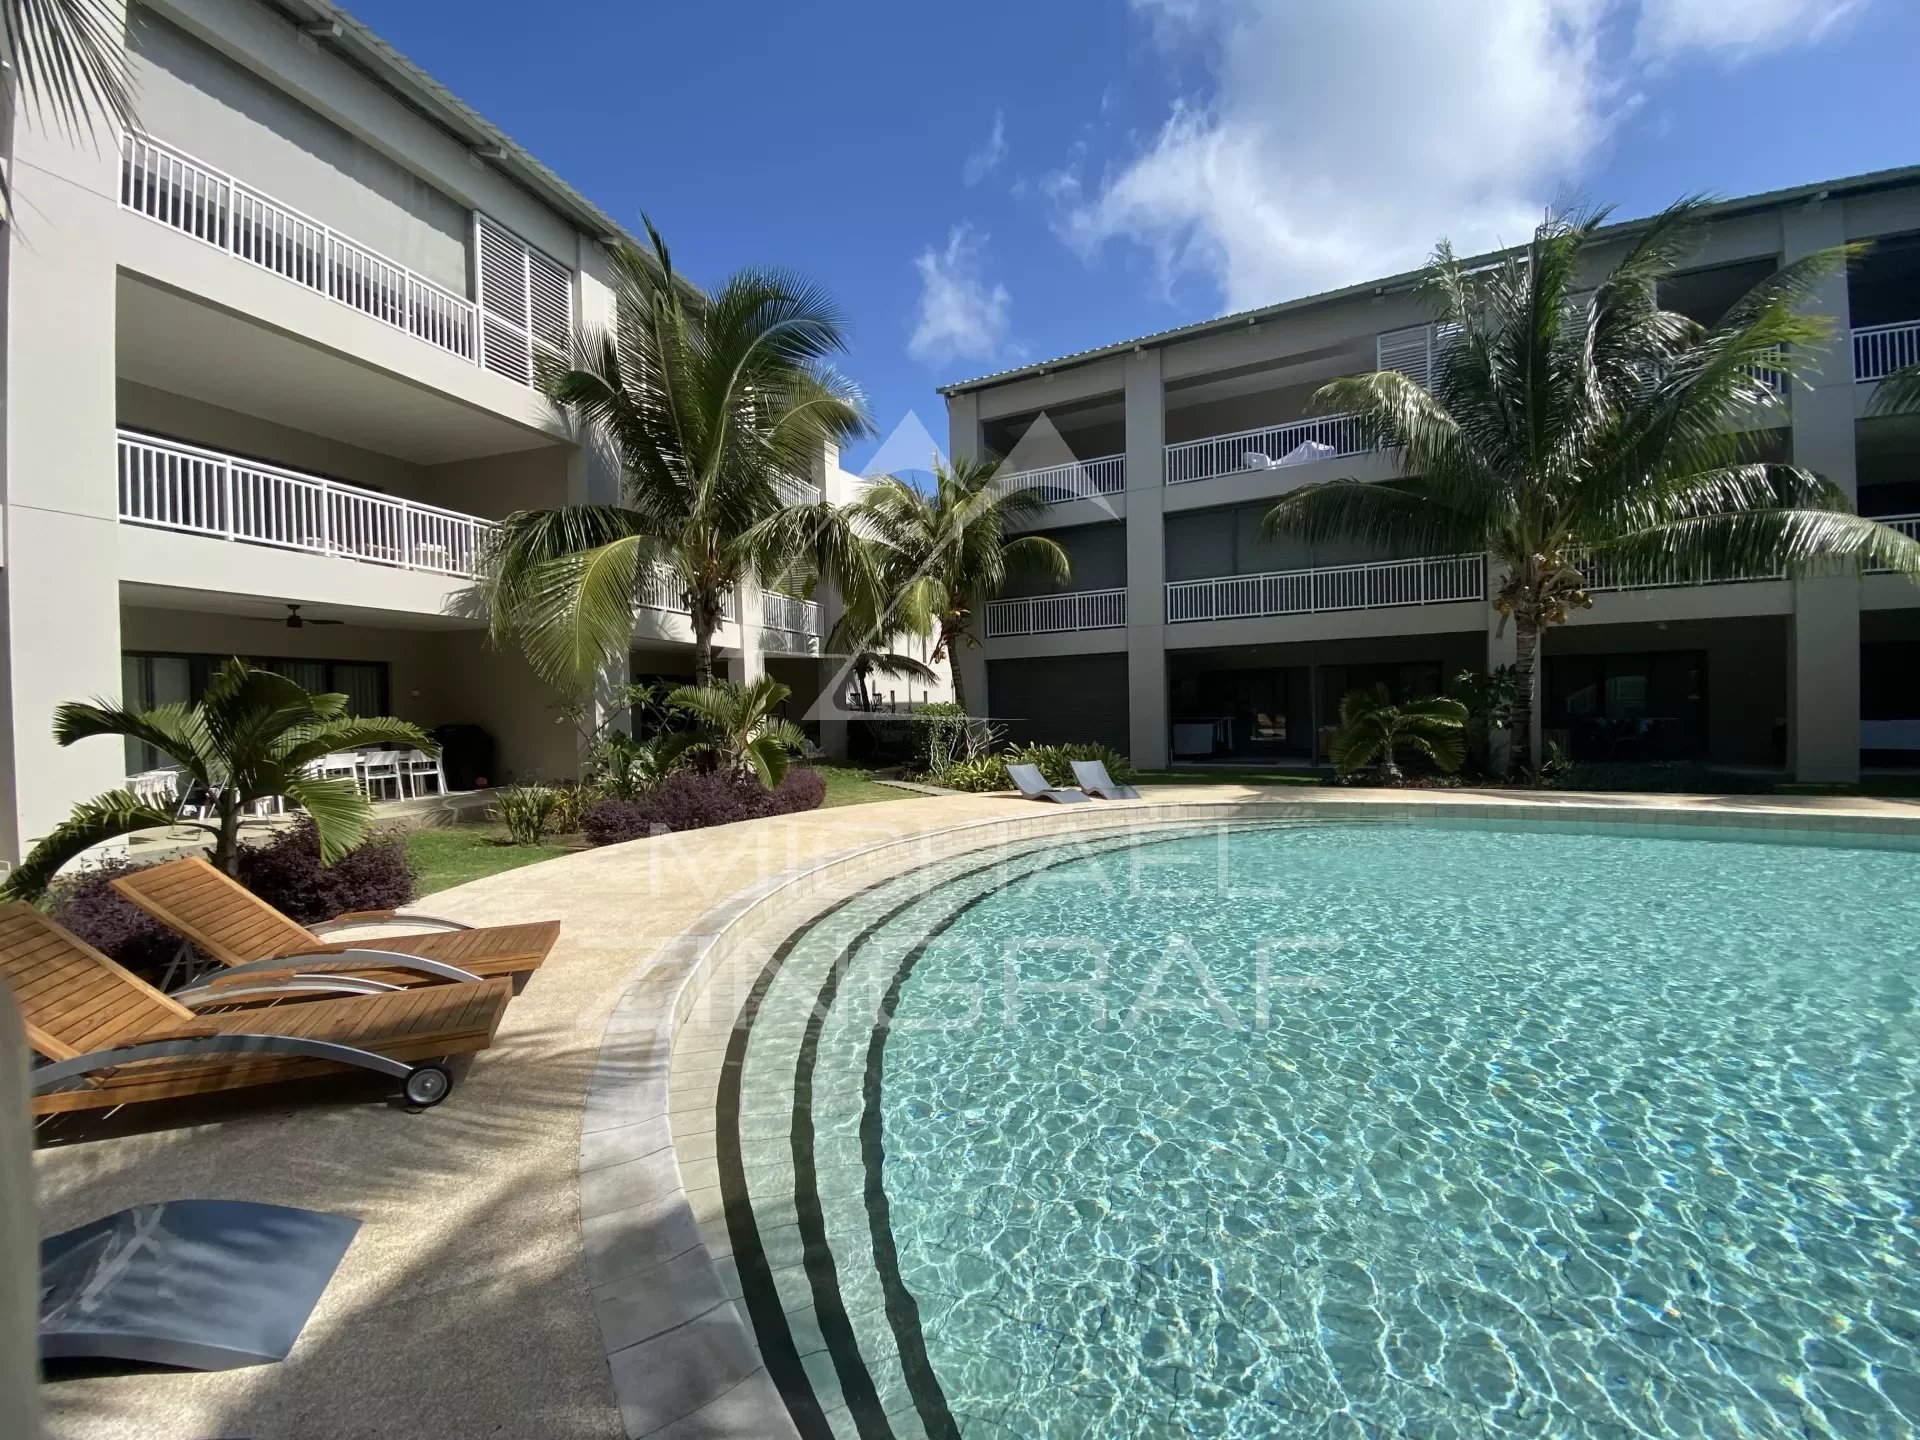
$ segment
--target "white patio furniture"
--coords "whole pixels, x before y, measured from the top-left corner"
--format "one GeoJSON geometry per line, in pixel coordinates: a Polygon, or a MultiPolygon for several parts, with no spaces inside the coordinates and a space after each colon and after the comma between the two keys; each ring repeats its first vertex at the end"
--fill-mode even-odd
{"type": "Polygon", "coordinates": [[[360,752],[360,775],[362,785],[370,798],[386,798],[376,794],[377,790],[391,784],[393,792],[391,798],[397,800],[405,798],[405,779],[401,751],[386,751],[370,750],[360,752]]]}
{"type": "Polygon", "coordinates": [[[128,777],[127,788],[144,803],[158,808],[172,810],[177,806],[180,798],[179,783],[182,772],[174,768],[162,768],[137,773],[128,777]]]}
{"type": "Polygon", "coordinates": [[[417,798],[422,794],[424,782],[432,782],[434,794],[444,796],[447,788],[442,762],[438,755],[430,755],[416,748],[400,752],[402,769],[408,793],[417,798]]]}

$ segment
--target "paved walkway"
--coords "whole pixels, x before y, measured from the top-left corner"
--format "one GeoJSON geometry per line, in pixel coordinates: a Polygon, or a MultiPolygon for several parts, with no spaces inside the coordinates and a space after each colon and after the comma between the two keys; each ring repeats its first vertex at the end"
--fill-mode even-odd
{"type": "MultiPolygon", "coordinates": [[[[51,1436],[192,1440],[244,1435],[260,1440],[407,1436],[618,1437],[626,1434],[589,1291],[581,1238],[582,1113],[610,1016],[639,971],[714,906],[756,883],[843,851],[997,816],[1032,817],[1040,807],[999,797],[947,796],[821,811],[593,851],[488,878],[435,896],[429,909],[477,924],[557,916],[564,926],[559,948],[511,1006],[496,1043],[438,1109],[412,1116],[347,1088],[249,1104],[127,1113],[89,1129],[64,1121],[35,1160],[44,1231],[63,1229],[137,1202],[191,1196],[258,1200],[352,1213],[365,1222],[333,1283],[286,1362],[219,1374],[159,1374],[63,1381],[43,1389],[51,1436]]],[[[1848,814],[1869,823],[1920,825],[1920,802],[1452,792],[1380,792],[1211,785],[1156,787],[1149,798],[1199,802],[1244,799],[1313,806],[1326,803],[1599,805],[1706,811],[1792,826],[1797,816],[1848,814]]],[[[658,1413],[673,1438],[724,1430],[658,1413]]]]}

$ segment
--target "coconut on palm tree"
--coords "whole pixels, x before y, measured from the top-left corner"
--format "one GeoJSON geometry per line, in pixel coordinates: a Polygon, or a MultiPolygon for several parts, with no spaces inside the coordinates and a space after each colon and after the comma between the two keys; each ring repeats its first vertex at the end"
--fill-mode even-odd
{"type": "Polygon", "coordinates": [[[627,653],[643,591],[656,577],[686,610],[694,633],[696,683],[706,687],[713,680],[713,640],[728,604],[748,584],[805,589],[819,576],[855,584],[859,553],[839,508],[825,501],[796,502],[827,445],[849,442],[868,430],[859,392],[828,363],[844,346],[844,325],[822,292],[779,271],[743,270],[708,298],[675,275],[666,245],[649,224],[650,250],[624,243],[610,248],[615,318],[610,329],[584,329],[577,339],[578,364],[542,373],[543,392],[617,458],[622,474],[622,503],[526,511],[507,517],[489,544],[478,592],[497,640],[516,635],[537,671],[554,683],[578,686],[627,653]]]}
{"type": "Polygon", "coordinates": [[[1063,582],[1070,574],[1069,558],[1055,540],[1039,535],[1008,536],[1008,526],[1044,511],[1047,501],[1035,490],[1008,486],[997,480],[995,463],[961,461],[948,465],[936,461],[933,488],[927,492],[891,475],[875,481],[851,510],[854,524],[867,546],[875,584],[862,598],[849,600],[849,614],[869,638],[910,632],[935,636],[932,662],[949,659],[956,702],[966,705],[958,648],[979,643],[971,627],[981,607],[1001,593],[1011,576],[1025,571],[1063,582]]]}
{"type": "Polygon", "coordinates": [[[1341,724],[1332,739],[1329,752],[1337,771],[1344,775],[1375,765],[1386,782],[1397,783],[1402,777],[1396,757],[1409,749],[1427,757],[1444,772],[1457,770],[1465,757],[1468,707],[1459,700],[1443,697],[1395,702],[1384,684],[1350,690],[1340,700],[1341,724]]]}
{"type": "Polygon", "coordinates": [[[414,724],[388,717],[360,718],[347,715],[347,695],[310,693],[289,678],[232,659],[213,675],[199,701],[134,711],[107,701],[63,704],[54,715],[54,737],[64,747],[98,735],[141,741],[177,764],[189,792],[206,795],[213,815],[205,820],[180,817],[125,790],[110,791],[76,806],[69,818],[38,843],[0,887],[6,899],[36,898],[64,864],[95,845],[144,828],[185,825],[205,831],[211,839],[211,862],[228,875],[237,871],[239,819],[257,802],[281,797],[305,810],[314,821],[323,864],[337,859],[365,840],[373,817],[370,803],[352,779],[311,776],[307,768],[331,753],[367,746],[394,745],[435,752],[436,744],[414,724]]]}
{"type": "Polygon", "coordinates": [[[791,756],[805,746],[801,730],[777,712],[790,693],[789,687],[764,674],[746,685],[725,683],[677,688],[667,699],[667,707],[691,720],[694,728],[662,737],[663,754],[668,764],[683,757],[710,766],[735,780],[755,776],[770,790],[779,785],[788,770],[791,756]]]}
{"type": "Polygon", "coordinates": [[[1316,392],[1314,406],[1324,413],[1355,412],[1372,442],[1397,452],[1406,478],[1370,483],[1348,479],[1308,486],[1282,497],[1266,516],[1265,531],[1318,540],[1353,539],[1410,555],[1486,551],[1494,569],[1493,606],[1516,633],[1515,755],[1523,769],[1539,754],[1537,657],[1542,630],[1591,605],[1591,566],[1685,582],[1799,571],[1822,564],[1879,565],[1920,579],[1920,543],[1852,512],[1843,491],[1805,468],[1770,457],[1747,421],[1783,412],[1785,390],[1816,363],[1832,332],[1831,321],[1799,311],[1817,282],[1846,261],[1849,251],[1824,252],[1787,266],[1756,285],[1711,327],[1660,307],[1658,289],[1689,253],[1698,203],[1688,200],[1652,219],[1604,274],[1591,274],[1604,213],[1549,221],[1522,253],[1487,268],[1470,267],[1441,245],[1424,287],[1445,327],[1429,385],[1390,370],[1337,380],[1316,392]]]}

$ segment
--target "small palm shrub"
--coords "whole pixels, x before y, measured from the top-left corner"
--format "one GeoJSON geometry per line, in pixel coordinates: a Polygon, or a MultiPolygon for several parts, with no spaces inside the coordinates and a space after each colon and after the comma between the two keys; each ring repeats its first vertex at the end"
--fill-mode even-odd
{"type": "Polygon", "coordinates": [[[492,810],[494,815],[506,828],[513,843],[520,845],[538,844],[555,825],[556,815],[564,804],[559,789],[544,785],[518,785],[500,791],[492,810]]]}
{"type": "Polygon", "coordinates": [[[581,786],[568,784],[556,787],[554,809],[548,829],[553,834],[574,834],[579,832],[585,808],[593,797],[581,786]]]}
{"type": "Polygon", "coordinates": [[[1396,757],[1405,750],[1423,755],[1443,772],[1457,771],[1465,757],[1468,707],[1459,700],[1441,697],[1395,703],[1384,684],[1347,691],[1340,705],[1341,722],[1329,748],[1336,770],[1344,776],[1377,764],[1381,779],[1396,784],[1402,777],[1396,757]]]}

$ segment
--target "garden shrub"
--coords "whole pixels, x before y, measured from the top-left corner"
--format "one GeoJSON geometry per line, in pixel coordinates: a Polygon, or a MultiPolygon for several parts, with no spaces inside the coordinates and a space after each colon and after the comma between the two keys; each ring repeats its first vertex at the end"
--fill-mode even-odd
{"type": "Polygon", "coordinates": [[[110,881],[144,867],[131,859],[112,859],[93,864],[72,875],[56,879],[48,894],[51,917],[88,943],[145,980],[157,983],[180,947],[179,937],[112,889],[110,881]]]}
{"type": "Polygon", "coordinates": [[[296,825],[263,845],[243,847],[239,854],[238,878],[249,890],[302,924],[327,920],[345,912],[393,908],[406,905],[414,896],[414,880],[406,862],[404,842],[396,837],[373,837],[329,866],[321,865],[318,838],[312,820],[303,817],[296,825]]]}
{"type": "Polygon", "coordinates": [[[613,844],[666,832],[692,830],[744,820],[819,808],[825,797],[825,782],[813,769],[794,765],[771,792],[754,779],[736,780],[713,773],[684,770],[667,775],[645,798],[636,801],[600,800],[587,807],[581,820],[584,833],[593,845],[613,844]]]}
{"type": "Polygon", "coordinates": [[[516,785],[500,791],[492,810],[493,815],[504,824],[513,843],[524,845],[537,844],[555,825],[556,813],[563,804],[560,791],[553,787],[544,785],[516,785]]]}
{"type": "Polygon", "coordinates": [[[1108,747],[1091,741],[1066,744],[1017,746],[995,753],[956,762],[929,779],[944,788],[973,792],[1008,790],[1015,788],[1006,768],[1011,764],[1034,763],[1051,786],[1071,786],[1076,783],[1071,768],[1073,760],[1103,760],[1112,779],[1125,784],[1132,771],[1127,759],[1108,747]]]}

